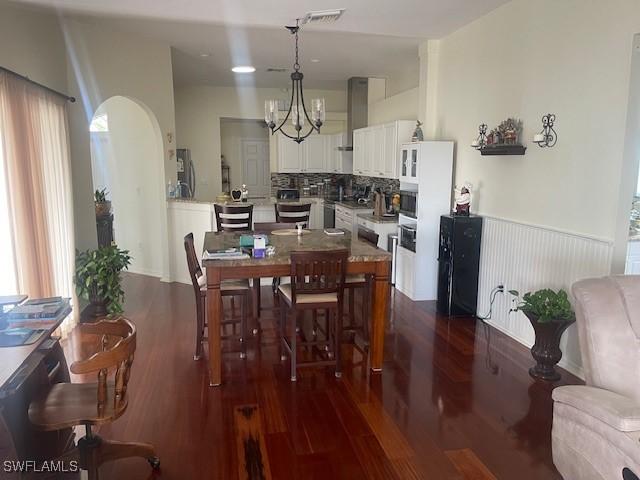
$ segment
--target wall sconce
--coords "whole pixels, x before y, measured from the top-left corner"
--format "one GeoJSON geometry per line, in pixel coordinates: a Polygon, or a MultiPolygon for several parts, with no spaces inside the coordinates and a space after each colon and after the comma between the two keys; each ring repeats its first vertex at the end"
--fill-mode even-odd
{"type": "Polygon", "coordinates": [[[479,150],[486,146],[487,144],[487,138],[486,134],[487,130],[487,126],[486,124],[483,124],[479,125],[479,134],[477,138],[476,139],[472,141],[471,146],[476,149],[479,150]]]}
{"type": "Polygon", "coordinates": [[[541,132],[535,135],[534,134],[533,142],[538,144],[542,148],[548,147],[552,147],[556,144],[557,140],[557,134],[553,127],[556,118],[555,114],[547,114],[542,117],[542,124],[543,128],[541,132]]]}

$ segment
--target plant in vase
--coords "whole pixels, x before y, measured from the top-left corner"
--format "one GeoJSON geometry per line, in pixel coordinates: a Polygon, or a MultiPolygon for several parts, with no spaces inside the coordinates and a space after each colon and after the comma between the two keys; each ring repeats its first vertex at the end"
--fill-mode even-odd
{"type": "Polygon", "coordinates": [[[555,366],[563,356],[560,347],[560,340],[563,333],[575,320],[575,314],[565,290],[542,289],[537,291],[525,293],[521,300],[518,291],[512,290],[508,292],[518,298],[517,306],[512,311],[522,311],[530,321],[535,331],[535,343],[531,350],[532,356],[536,361],[536,365],[528,371],[532,377],[552,381],[560,380],[560,374],[556,371],[555,366]]]}
{"type": "Polygon", "coordinates": [[[109,314],[117,314],[123,311],[122,304],[124,300],[124,292],[121,286],[120,272],[128,267],[132,261],[128,251],[119,249],[116,245],[112,245],[82,252],[77,252],[76,259],[75,280],[77,293],[79,297],[89,300],[93,308],[93,315],[97,317],[109,314]]]}
{"type": "Polygon", "coordinates": [[[96,217],[100,217],[109,215],[111,210],[111,201],[107,200],[107,192],[106,187],[102,189],[96,189],[94,193],[94,197],[95,211],[96,217]]]}

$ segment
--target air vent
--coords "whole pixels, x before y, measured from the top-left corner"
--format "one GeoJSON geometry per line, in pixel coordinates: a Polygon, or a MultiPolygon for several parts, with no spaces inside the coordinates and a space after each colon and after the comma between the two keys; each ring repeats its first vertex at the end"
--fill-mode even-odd
{"type": "Polygon", "coordinates": [[[279,68],[271,67],[266,69],[267,72],[282,73],[287,71],[287,69],[285,68],[279,68]]]}
{"type": "Polygon", "coordinates": [[[316,23],[331,23],[337,21],[341,17],[345,10],[346,9],[334,9],[332,10],[315,11],[306,13],[301,22],[303,25],[309,23],[309,24],[316,23]]]}

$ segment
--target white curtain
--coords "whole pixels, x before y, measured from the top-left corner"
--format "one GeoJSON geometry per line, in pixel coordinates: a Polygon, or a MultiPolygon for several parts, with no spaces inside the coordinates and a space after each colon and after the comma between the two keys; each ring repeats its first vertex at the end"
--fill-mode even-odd
{"type": "Polygon", "coordinates": [[[15,273],[18,291],[33,297],[60,296],[71,297],[75,312],[60,327],[60,335],[65,336],[77,322],[78,306],[74,291],[73,279],[75,258],[72,193],[67,112],[67,100],[6,72],[0,72],[0,132],[9,210],[8,214],[14,251],[15,273]]]}

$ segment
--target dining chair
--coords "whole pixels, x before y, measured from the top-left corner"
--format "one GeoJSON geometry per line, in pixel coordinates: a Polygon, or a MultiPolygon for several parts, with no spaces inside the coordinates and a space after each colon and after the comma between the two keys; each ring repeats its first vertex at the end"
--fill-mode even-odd
{"type": "Polygon", "coordinates": [[[99,467],[106,462],[129,457],[141,457],[146,459],[154,469],[159,469],[160,461],[152,444],[112,441],[101,438],[92,431],[92,427],[111,423],[124,414],[128,404],[128,385],[136,347],[136,326],[128,319],[120,316],[114,319],[108,319],[93,323],[78,324],[77,328],[82,336],[94,335],[100,337],[100,350],[88,358],[71,363],[70,370],[75,374],[84,374],[97,373],[97,382],[87,383],[59,383],[52,385],[50,389],[31,403],[28,412],[29,419],[35,428],[44,431],[55,431],[82,425],[87,433],[78,442],[76,448],[64,456],[61,460],[76,460],[81,469],[87,470],[89,480],[97,480],[99,467]],[[113,378],[109,378],[112,371],[116,371],[113,378]]]}
{"type": "MultiPolygon", "coordinates": [[[[347,275],[345,282],[345,288],[348,293],[348,310],[343,328],[343,332],[353,332],[354,336],[357,332],[361,333],[365,348],[369,347],[369,315],[371,303],[372,291],[372,282],[371,277],[363,274],[347,275]],[[362,315],[360,324],[357,321],[355,311],[355,295],[356,291],[362,291],[362,315]]],[[[359,226],[357,234],[358,239],[377,247],[379,235],[372,230],[359,226]]]]}
{"type": "Polygon", "coordinates": [[[253,213],[253,205],[228,205],[214,204],[214,208],[217,230],[219,232],[231,232],[250,231],[253,227],[252,217],[253,213]]]}
{"type": "Polygon", "coordinates": [[[281,360],[285,359],[284,351],[289,353],[291,361],[291,381],[297,381],[297,367],[335,365],[335,377],[341,377],[341,345],[343,302],[346,266],[349,254],[347,248],[327,251],[293,251],[290,256],[290,269],[291,283],[278,286],[278,293],[281,304],[278,329],[281,340],[281,360]],[[304,313],[309,310],[314,311],[325,310],[326,326],[323,332],[325,338],[319,339],[317,334],[310,340],[306,339],[303,327],[304,313]],[[308,350],[310,360],[303,362],[298,361],[298,347],[308,350]],[[291,317],[291,323],[287,330],[287,316],[291,317]],[[314,356],[320,356],[321,360],[313,360],[314,356]],[[298,343],[298,333],[302,337],[298,343]]]}
{"type": "Polygon", "coordinates": [[[275,212],[276,222],[281,223],[292,223],[299,224],[303,222],[304,228],[309,228],[309,220],[311,208],[311,203],[305,204],[294,204],[280,203],[281,202],[274,204],[275,212]]]}
{"type": "MultiPolygon", "coordinates": [[[[186,254],[188,267],[196,300],[196,344],[194,360],[200,360],[202,353],[202,343],[204,339],[205,328],[208,328],[206,317],[206,298],[207,288],[206,279],[195,251],[193,233],[189,233],[184,238],[184,246],[186,254]]],[[[235,317],[235,309],[232,305],[231,319],[221,321],[221,331],[228,325],[232,325],[233,334],[220,337],[224,339],[235,339],[240,341],[240,358],[246,358],[247,323],[250,289],[248,280],[243,280],[223,280],[220,287],[221,297],[240,297],[240,319],[235,317]],[[236,327],[240,323],[240,335],[235,335],[236,327]]]]}

